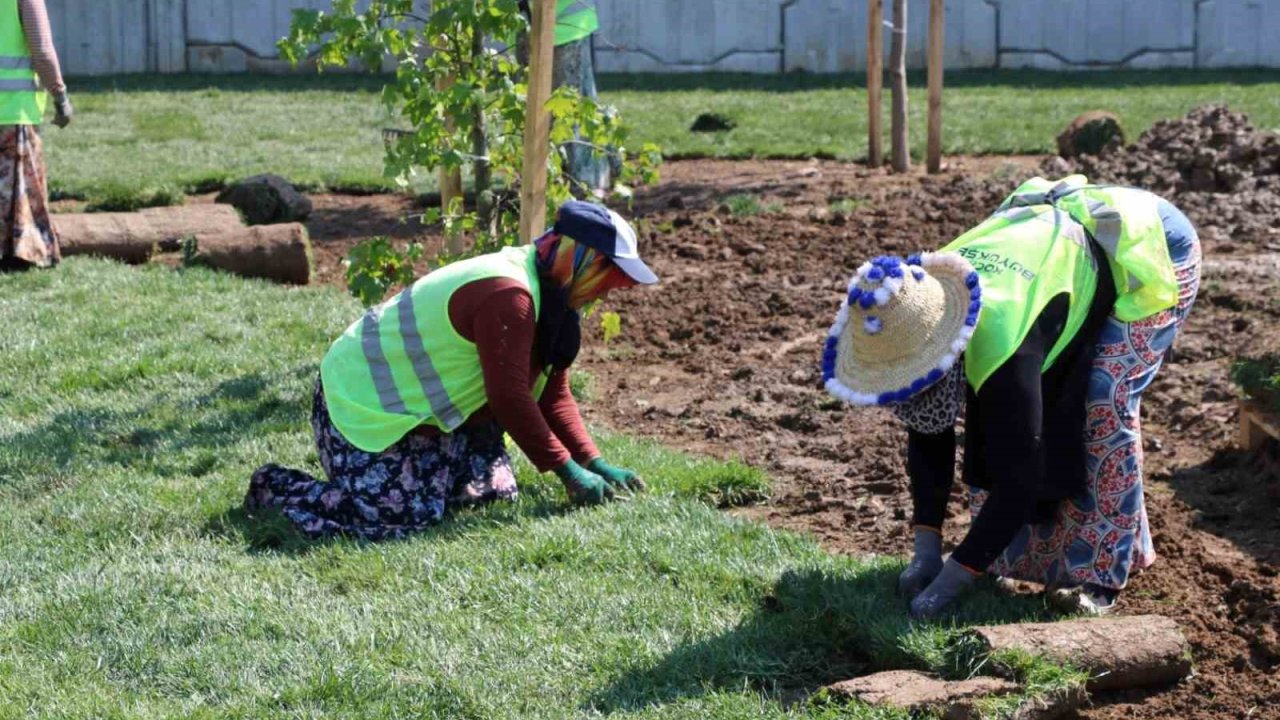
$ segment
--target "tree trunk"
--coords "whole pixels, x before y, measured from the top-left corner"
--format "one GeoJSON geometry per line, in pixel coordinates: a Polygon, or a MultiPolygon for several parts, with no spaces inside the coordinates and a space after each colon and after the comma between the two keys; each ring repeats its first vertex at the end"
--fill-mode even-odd
{"type": "MultiPolygon", "coordinates": [[[[473,123],[471,133],[472,153],[475,158],[473,167],[474,185],[478,223],[479,227],[491,231],[493,204],[491,163],[488,158],[489,147],[487,135],[487,126],[484,108],[481,103],[473,111],[473,123]]],[[[476,32],[472,36],[471,52],[472,58],[482,58],[484,51],[484,39],[482,33],[476,32]]]]}
{"type": "Polygon", "coordinates": [[[1190,649],[1185,637],[1172,619],[1161,616],[1130,616],[1124,617],[1085,619],[1036,624],[1016,624],[973,628],[970,632],[990,651],[1014,649],[1045,656],[1056,662],[1071,664],[1090,673],[1089,690],[1132,688],[1172,683],[1185,678],[1191,671],[1190,649]]]}
{"type": "Polygon", "coordinates": [[[910,168],[910,162],[908,145],[906,60],[906,0],[893,0],[893,27],[891,45],[892,115],[892,166],[895,172],[907,172],[910,168]]]}

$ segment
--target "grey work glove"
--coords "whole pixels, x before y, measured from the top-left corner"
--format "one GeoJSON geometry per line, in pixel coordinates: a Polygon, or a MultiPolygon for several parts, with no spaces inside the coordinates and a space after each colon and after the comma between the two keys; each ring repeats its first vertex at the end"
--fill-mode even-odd
{"type": "Polygon", "coordinates": [[[899,596],[908,599],[913,599],[930,584],[943,568],[943,561],[941,556],[942,538],[938,532],[928,528],[916,527],[913,555],[908,566],[899,576],[897,590],[899,596]]]}
{"type": "Polygon", "coordinates": [[[68,126],[74,116],[74,109],[70,100],[66,92],[62,92],[54,95],[55,116],[52,123],[60,128],[64,128],[68,126]]]}
{"type": "Polygon", "coordinates": [[[916,619],[934,619],[951,609],[955,601],[971,587],[978,576],[951,559],[947,559],[937,577],[910,603],[910,615],[916,619]]]}

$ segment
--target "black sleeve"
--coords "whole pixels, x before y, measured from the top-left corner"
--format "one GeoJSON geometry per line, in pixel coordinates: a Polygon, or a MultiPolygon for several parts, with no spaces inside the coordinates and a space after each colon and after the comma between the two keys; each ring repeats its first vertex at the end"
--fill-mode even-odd
{"type": "Polygon", "coordinates": [[[978,458],[967,458],[967,465],[982,476],[978,484],[990,490],[988,498],[966,537],[954,554],[956,561],[974,570],[982,571],[1000,554],[1031,516],[1045,472],[1042,436],[1045,403],[1053,400],[1042,397],[1042,365],[1062,332],[1069,307],[1068,295],[1061,295],[1050,301],[1014,355],[986,380],[976,397],[977,413],[982,421],[975,427],[967,427],[966,454],[976,452],[978,458]]]}
{"type": "Polygon", "coordinates": [[[938,434],[927,434],[908,429],[907,466],[910,479],[913,503],[913,525],[921,525],[941,530],[954,477],[956,438],[956,429],[952,428],[938,434]]]}

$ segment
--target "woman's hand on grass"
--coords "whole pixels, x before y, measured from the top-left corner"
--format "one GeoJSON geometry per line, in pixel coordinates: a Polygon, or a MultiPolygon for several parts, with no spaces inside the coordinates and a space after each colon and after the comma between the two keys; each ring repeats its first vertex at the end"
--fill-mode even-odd
{"type": "Polygon", "coordinates": [[[587,468],[603,478],[617,492],[641,492],[646,490],[646,485],[636,472],[612,466],[600,457],[592,459],[588,464],[587,468]]]}
{"type": "Polygon", "coordinates": [[[582,467],[573,460],[569,460],[553,471],[561,480],[571,501],[577,505],[597,505],[613,499],[615,495],[615,491],[605,479],[598,474],[582,467]]]}

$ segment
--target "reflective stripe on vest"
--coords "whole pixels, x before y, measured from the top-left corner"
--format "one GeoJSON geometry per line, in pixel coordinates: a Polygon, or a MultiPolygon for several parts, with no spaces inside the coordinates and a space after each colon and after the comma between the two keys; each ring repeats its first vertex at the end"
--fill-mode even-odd
{"type": "Polygon", "coordinates": [[[404,347],[435,417],[439,419],[446,429],[451,431],[461,425],[466,420],[452,402],[442,381],[424,347],[423,340],[419,332],[411,291],[405,290],[400,295],[397,305],[399,309],[401,335],[404,340],[404,347]]]}
{"type": "Polygon", "coordinates": [[[27,70],[33,67],[31,58],[20,56],[0,56],[0,70],[27,70]]]}
{"type": "Polygon", "coordinates": [[[0,92],[35,92],[40,89],[34,79],[10,79],[0,78],[0,92]]]}
{"type": "Polygon", "coordinates": [[[375,308],[366,313],[362,321],[361,343],[365,359],[368,363],[380,404],[386,412],[396,414],[405,414],[407,409],[394,382],[389,365],[381,348],[380,335],[381,330],[379,316],[375,308]]]}

